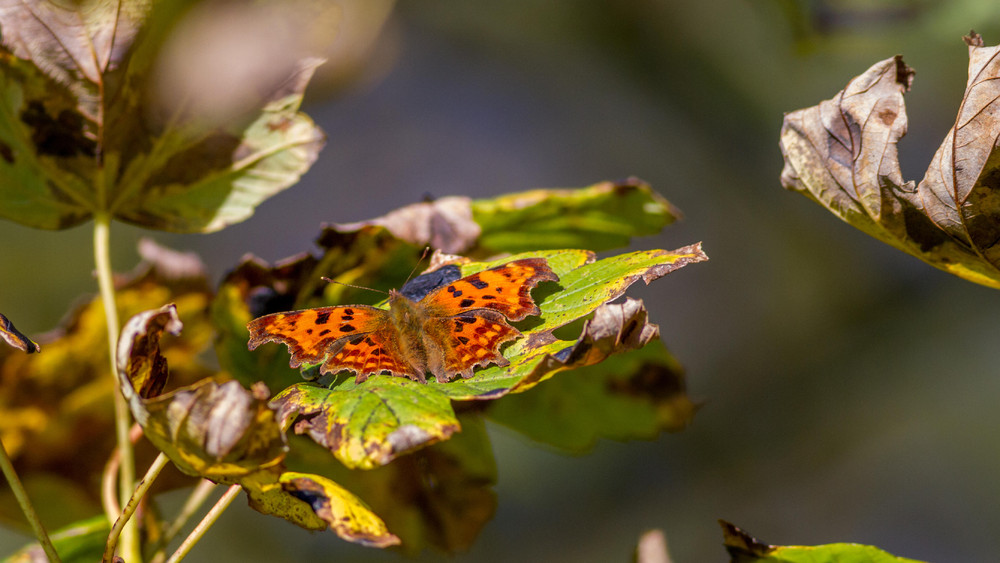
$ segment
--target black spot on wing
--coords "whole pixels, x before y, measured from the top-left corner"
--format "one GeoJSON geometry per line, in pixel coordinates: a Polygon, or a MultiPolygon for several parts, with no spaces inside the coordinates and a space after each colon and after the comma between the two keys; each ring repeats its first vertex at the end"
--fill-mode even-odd
{"type": "Polygon", "coordinates": [[[483,281],[476,275],[473,276],[469,277],[466,281],[472,285],[477,289],[484,289],[490,285],[486,282],[483,281]]]}
{"type": "Polygon", "coordinates": [[[352,325],[348,324],[344,324],[339,327],[339,331],[347,333],[348,332],[353,332],[357,329],[352,325]]]}
{"type": "Polygon", "coordinates": [[[318,314],[314,322],[315,324],[319,325],[326,324],[329,318],[331,313],[329,311],[325,311],[318,314]]]}
{"type": "Polygon", "coordinates": [[[469,307],[475,304],[475,300],[474,299],[470,299],[466,298],[468,299],[464,299],[460,302],[459,306],[463,308],[469,307]]]}

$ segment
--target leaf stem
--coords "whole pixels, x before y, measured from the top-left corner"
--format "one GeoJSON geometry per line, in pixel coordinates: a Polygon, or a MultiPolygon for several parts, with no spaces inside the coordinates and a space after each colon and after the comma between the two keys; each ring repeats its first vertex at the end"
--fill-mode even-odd
{"type": "Polygon", "coordinates": [[[183,559],[194,546],[228,507],[242,488],[238,485],[234,484],[227,490],[173,554],[171,556],[166,563],[176,563],[183,559]]]}
{"type": "Polygon", "coordinates": [[[177,517],[170,524],[156,545],[149,563],[162,563],[166,558],[166,549],[169,544],[177,535],[192,516],[197,512],[216,485],[216,484],[204,478],[192,491],[177,517]]]}
{"type": "MultiPolygon", "coordinates": [[[[117,443],[119,454],[119,493],[120,503],[124,504],[131,495],[135,482],[134,454],[129,435],[131,418],[126,400],[121,392],[117,373],[116,354],[119,323],[110,257],[110,215],[103,213],[94,213],[94,235],[93,240],[96,271],[106,320],[110,367],[115,389],[115,414],[117,443]]],[[[125,560],[132,562],[141,562],[141,557],[135,523],[124,528],[122,541],[125,560]]]]}
{"type": "Polygon", "coordinates": [[[17,501],[50,562],[60,563],[60,559],[24,488],[13,466],[4,446],[0,442],[0,469],[6,478],[17,501]]]}
{"type": "Polygon", "coordinates": [[[169,461],[166,455],[161,452],[150,466],[142,480],[138,484],[130,497],[121,514],[115,522],[108,537],[103,561],[110,563],[113,559],[118,537],[127,524],[156,477],[169,461]]]}

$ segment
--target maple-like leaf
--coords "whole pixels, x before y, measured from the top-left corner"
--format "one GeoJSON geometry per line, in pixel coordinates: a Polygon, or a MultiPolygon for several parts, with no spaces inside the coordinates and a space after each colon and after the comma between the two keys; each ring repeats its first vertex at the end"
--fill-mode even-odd
{"type": "Polygon", "coordinates": [[[781,148],[786,161],[781,177],[783,186],[807,195],[853,226],[938,268],[977,283],[1000,289],[1000,154],[996,143],[1000,132],[1000,47],[985,47],[981,37],[973,32],[966,40],[970,56],[968,81],[954,126],[950,130],[920,182],[904,181],[898,160],[896,143],[906,133],[907,119],[903,95],[909,88],[914,74],[899,56],[881,61],[853,80],[835,97],[816,106],[787,114],[781,132],[781,148]]]}
{"type": "MultiPolygon", "coordinates": [[[[327,385],[310,382],[297,383],[279,393],[272,402],[281,414],[283,425],[312,437],[349,467],[371,468],[384,464],[409,451],[447,438],[459,428],[450,401],[493,400],[512,392],[523,392],[565,370],[596,364],[615,354],[640,348],[657,336],[658,330],[645,322],[645,312],[635,301],[624,305],[604,305],[623,294],[627,287],[641,278],[649,282],[685,265],[707,259],[697,245],[672,251],[643,251],[616,256],[595,262],[591,253],[575,250],[537,252],[530,255],[545,258],[560,280],[556,288],[535,295],[541,314],[521,324],[524,336],[503,351],[509,366],[491,366],[473,373],[473,377],[443,384],[416,384],[396,378],[374,376],[361,383],[340,376],[327,385]],[[592,313],[596,314],[575,341],[563,341],[553,335],[553,331],[592,313]]],[[[459,268],[463,276],[528,255],[515,255],[493,263],[468,263],[459,268]]]]}
{"type": "Polygon", "coordinates": [[[191,111],[187,98],[165,109],[157,105],[154,88],[161,47],[169,40],[168,33],[187,15],[190,2],[22,2],[6,0],[0,3],[0,26],[3,30],[0,63],[0,216],[32,227],[66,229],[99,214],[146,227],[181,232],[211,232],[247,218],[260,202],[293,184],[311,166],[325,138],[308,117],[298,111],[303,91],[319,61],[303,56],[278,69],[280,79],[262,87],[251,108],[220,122],[191,111]]]}

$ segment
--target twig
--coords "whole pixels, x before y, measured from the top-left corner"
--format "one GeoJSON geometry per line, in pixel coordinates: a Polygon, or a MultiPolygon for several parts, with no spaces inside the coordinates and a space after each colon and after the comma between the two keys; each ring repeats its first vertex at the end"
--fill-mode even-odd
{"type": "Polygon", "coordinates": [[[221,515],[241,490],[240,486],[233,484],[223,495],[195,528],[167,561],[166,563],[176,563],[183,559],[194,546],[221,515]]]}
{"type": "Polygon", "coordinates": [[[155,547],[150,563],[162,563],[166,558],[166,549],[169,544],[177,535],[190,519],[200,508],[217,484],[204,479],[192,491],[177,517],[170,524],[155,547]]]}
{"type": "Polygon", "coordinates": [[[47,556],[51,562],[57,563],[61,561],[51,541],[29,499],[6,451],[5,447],[0,442],[0,469],[6,478],[15,497],[47,556]]]}
{"type": "Polygon", "coordinates": [[[142,480],[139,482],[124,508],[121,514],[115,522],[109,534],[103,559],[104,563],[110,563],[113,559],[119,535],[135,511],[141,501],[159,473],[165,467],[169,460],[165,454],[160,453],[150,466],[142,480]]]}

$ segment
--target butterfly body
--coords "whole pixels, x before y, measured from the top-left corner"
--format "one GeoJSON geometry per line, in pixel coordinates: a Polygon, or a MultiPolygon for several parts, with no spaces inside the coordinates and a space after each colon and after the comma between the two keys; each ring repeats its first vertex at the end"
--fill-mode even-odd
{"type": "Polygon", "coordinates": [[[499,351],[502,344],[522,335],[506,321],[517,321],[540,312],[530,296],[530,290],[541,281],[558,281],[557,277],[542,258],[529,258],[515,261],[465,277],[433,290],[419,301],[414,301],[394,290],[390,292],[388,310],[362,305],[327,307],[267,315],[254,320],[248,326],[251,336],[248,346],[252,350],[264,342],[282,342],[289,346],[292,367],[322,362],[321,373],[333,373],[343,370],[355,372],[359,383],[374,374],[387,373],[424,382],[427,371],[439,381],[449,381],[457,375],[471,377],[473,368],[493,363],[502,366],[509,364],[499,351]]]}

